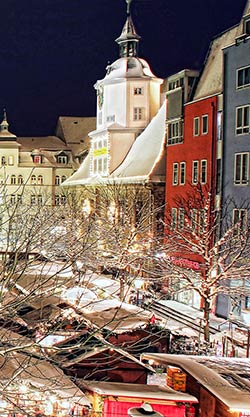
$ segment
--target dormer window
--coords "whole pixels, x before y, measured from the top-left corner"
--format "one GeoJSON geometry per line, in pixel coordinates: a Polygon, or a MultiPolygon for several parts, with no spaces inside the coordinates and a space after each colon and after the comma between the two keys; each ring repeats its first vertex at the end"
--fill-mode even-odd
{"type": "Polygon", "coordinates": [[[245,19],[244,24],[244,33],[248,35],[250,35],[250,16],[249,16],[245,19]]]}
{"type": "Polygon", "coordinates": [[[68,164],[68,156],[66,154],[62,153],[60,155],[59,153],[56,157],[57,161],[58,164],[62,164],[64,165],[68,164]]]}
{"type": "Polygon", "coordinates": [[[42,155],[32,155],[33,162],[36,164],[41,164],[42,162],[42,155]]]}

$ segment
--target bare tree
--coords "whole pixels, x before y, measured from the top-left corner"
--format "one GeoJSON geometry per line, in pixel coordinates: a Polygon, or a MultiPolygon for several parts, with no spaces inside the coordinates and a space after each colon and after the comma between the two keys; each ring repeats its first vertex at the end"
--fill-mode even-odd
{"type": "Polygon", "coordinates": [[[235,206],[232,200],[225,204],[222,212],[214,208],[214,198],[208,193],[204,193],[198,187],[195,193],[191,193],[184,198],[176,198],[176,208],[167,214],[165,244],[162,248],[163,255],[158,262],[164,276],[168,283],[169,293],[188,291],[193,291],[199,294],[201,301],[201,307],[204,312],[204,339],[209,342],[209,332],[210,312],[216,300],[217,295],[223,293],[233,296],[249,295],[250,264],[248,260],[250,252],[250,234],[249,221],[247,217],[248,202],[243,202],[240,208],[235,206]]]}

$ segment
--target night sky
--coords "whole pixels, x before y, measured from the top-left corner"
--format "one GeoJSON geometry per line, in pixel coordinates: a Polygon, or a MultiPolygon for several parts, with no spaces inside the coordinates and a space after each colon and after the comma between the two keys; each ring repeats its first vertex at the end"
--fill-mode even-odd
{"type": "MultiPolygon", "coordinates": [[[[0,43],[1,47],[0,64],[0,110],[6,107],[11,132],[18,136],[45,135],[54,134],[58,116],[95,116],[95,91],[93,87],[96,80],[104,78],[106,65],[118,58],[118,46],[114,41],[120,34],[126,18],[126,0],[3,0],[0,3],[0,43]]],[[[215,36],[238,23],[247,0],[134,0],[131,7],[133,20],[138,34],[142,37],[139,49],[139,56],[146,59],[156,75],[163,78],[185,68],[200,69],[204,60],[211,40],[215,36]]]]}

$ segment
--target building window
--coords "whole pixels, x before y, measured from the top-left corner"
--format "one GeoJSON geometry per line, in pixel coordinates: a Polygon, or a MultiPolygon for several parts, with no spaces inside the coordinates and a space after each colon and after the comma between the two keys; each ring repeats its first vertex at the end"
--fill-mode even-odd
{"type": "Polygon", "coordinates": [[[31,175],[31,180],[30,180],[32,185],[35,185],[36,183],[36,175],[31,175]]]}
{"type": "Polygon", "coordinates": [[[141,87],[138,87],[134,88],[134,95],[143,95],[143,88],[141,87]]]}
{"type": "Polygon", "coordinates": [[[23,199],[21,194],[18,194],[17,197],[17,202],[20,204],[22,204],[23,199]]]}
{"type": "Polygon", "coordinates": [[[1,158],[1,165],[4,166],[6,165],[6,158],[7,157],[3,156],[1,158]]]}
{"type": "Polygon", "coordinates": [[[13,193],[10,197],[10,201],[11,205],[14,205],[16,202],[16,195],[14,194],[13,193]]]}
{"type": "Polygon", "coordinates": [[[181,162],[180,165],[180,185],[184,185],[185,184],[186,174],[186,164],[185,162],[181,162]]]}
{"type": "Polygon", "coordinates": [[[208,115],[203,115],[202,118],[202,135],[204,135],[208,133],[208,115]]]}
{"type": "Polygon", "coordinates": [[[10,155],[9,157],[8,155],[8,165],[12,166],[13,164],[14,166],[14,156],[10,155]]]}
{"type": "Polygon", "coordinates": [[[60,195],[55,195],[55,199],[54,200],[55,206],[59,206],[60,204],[60,195]]]}
{"type": "Polygon", "coordinates": [[[237,135],[249,133],[250,131],[250,105],[245,106],[239,107],[236,110],[236,133],[237,135]]]}
{"type": "Polygon", "coordinates": [[[22,185],[24,183],[23,178],[23,176],[22,175],[18,175],[18,185],[22,185]]]}
{"type": "Polygon", "coordinates": [[[68,162],[68,156],[66,155],[58,155],[57,158],[57,162],[58,164],[62,164],[66,165],[68,162]]]}
{"type": "Polygon", "coordinates": [[[239,185],[247,185],[249,181],[249,153],[240,153],[235,155],[234,178],[234,184],[239,185]]]}
{"type": "Polygon", "coordinates": [[[242,88],[250,85],[250,66],[243,68],[237,70],[237,83],[236,87],[238,88],[242,88]]]}
{"type": "Polygon", "coordinates": [[[33,162],[37,164],[41,164],[42,162],[42,155],[33,155],[33,162]]]}
{"type": "Polygon", "coordinates": [[[198,214],[197,209],[191,209],[190,214],[190,227],[193,232],[195,232],[197,229],[198,214]]]}
{"type": "Polygon", "coordinates": [[[193,184],[197,184],[198,183],[198,179],[199,175],[198,177],[199,167],[199,161],[193,161],[192,164],[192,182],[193,184]]]}
{"type": "Polygon", "coordinates": [[[250,35],[250,18],[246,18],[248,19],[245,19],[244,24],[244,33],[248,35],[250,35]]]}
{"type": "Polygon", "coordinates": [[[56,175],[55,178],[55,185],[60,185],[60,176],[56,175]]]}
{"type": "Polygon", "coordinates": [[[107,115],[106,121],[109,122],[115,122],[115,115],[109,115],[108,117],[107,115]]]}
{"type": "Polygon", "coordinates": [[[176,163],[173,163],[173,175],[172,184],[174,185],[178,185],[178,165],[180,164],[176,163]]]}
{"type": "Polygon", "coordinates": [[[38,205],[42,205],[43,202],[42,195],[38,195],[37,198],[37,203],[38,205]]]}
{"type": "Polygon", "coordinates": [[[36,203],[36,195],[31,195],[31,205],[35,205],[36,203]]]}
{"type": "Polygon", "coordinates": [[[143,120],[144,118],[144,108],[140,107],[135,107],[134,110],[134,116],[133,114],[134,121],[143,120]]]}
{"type": "Polygon", "coordinates": [[[15,185],[16,183],[16,176],[15,175],[11,175],[10,181],[11,183],[11,185],[15,185]]]}
{"type": "Polygon", "coordinates": [[[39,185],[43,185],[43,176],[42,175],[38,175],[37,180],[37,184],[39,185]]]}
{"type": "Polygon", "coordinates": [[[177,226],[177,208],[172,208],[171,213],[171,226],[172,230],[175,230],[177,226]]]}
{"type": "Polygon", "coordinates": [[[247,210],[245,209],[234,209],[233,212],[233,225],[235,228],[235,230],[234,234],[237,235],[243,230],[246,228],[247,222],[247,210]]]}
{"type": "Polygon", "coordinates": [[[198,136],[200,133],[200,119],[199,117],[195,117],[193,123],[193,134],[194,136],[198,136]]]}
{"type": "Polygon", "coordinates": [[[64,183],[62,182],[66,181],[67,177],[64,175],[62,175],[61,179],[61,183],[64,183]]]}
{"type": "Polygon", "coordinates": [[[202,235],[204,233],[205,229],[206,220],[205,215],[205,210],[203,209],[201,209],[199,213],[199,234],[202,235]]]}
{"type": "Polygon", "coordinates": [[[169,144],[173,144],[182,142],[183,138],[183,133],[182,128],[183,130],[183,124],[181,120],[177,120],[179,121],[175,121],[168,123],[167,128],[167,143],[169,144]]]}
{"type": "Polygon", "coordinates": [[[201,171],[200,175],[202,177],[200,178],[201,184],[206,184],[207,180],[207,160],[201,160],[201,171]]]}
{"type": "Polygon", "coordinates": [[[184,228],[184,224],[185,212],[184,208],[179,208],[178,213],[178,230],[183,230],[184,228]]]}
{"type": "Polygon", "coordinates": [[[67,196],[63,195],[61,197],[61,204],[64,205],[66,204],[66,197],[67,196]]]}

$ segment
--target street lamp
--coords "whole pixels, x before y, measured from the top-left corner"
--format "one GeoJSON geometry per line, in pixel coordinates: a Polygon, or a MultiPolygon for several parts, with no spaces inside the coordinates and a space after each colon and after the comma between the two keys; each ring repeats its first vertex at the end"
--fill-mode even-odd
{"type": "Polygon", "coordinates": [[[128,410],[128,415],[131,417],[141,417],[146,416],[159,417],[164,417],[163,414],[159,413],[160,412],[155,411],[149,403],[145,402],[139,407],[133,407],[128,410]]]}

